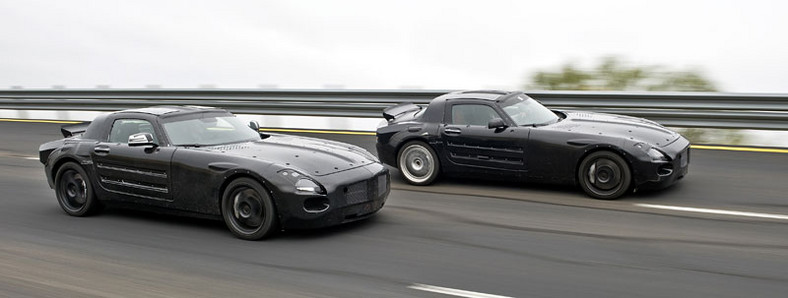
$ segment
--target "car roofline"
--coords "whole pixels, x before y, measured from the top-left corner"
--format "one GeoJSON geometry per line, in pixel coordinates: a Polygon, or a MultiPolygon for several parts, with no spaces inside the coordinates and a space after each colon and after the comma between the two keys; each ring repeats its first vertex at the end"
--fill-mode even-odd
{"type": "Polygon", "coordinates": [[[492,90],[467,90],[465,91],[457,91],[449,93],[443,96],[445,100],[468,99],[495,101],[505,100],[509,98],[524,93],[521,91],[514,91],[492,90]]]}
{"type": "Polygon", "coordinates": [[[221,112],[230,113],[227,111],[220,108],[201,106],[186,106],[165,105],[155,106],[142,108],[130,109],[119,111],[112,114],[127,114],[138,113],[152,115],[162,118],[169,117],[186,115],[198,113],[213,112],[221,112]]]}

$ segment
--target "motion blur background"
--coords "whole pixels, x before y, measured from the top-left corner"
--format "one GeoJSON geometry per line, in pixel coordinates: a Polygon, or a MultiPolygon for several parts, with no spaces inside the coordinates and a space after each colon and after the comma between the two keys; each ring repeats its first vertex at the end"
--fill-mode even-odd
{"type": "Polygon", "coordinates": [[[788,77],[788,40],[784,36],[788,21],[784,16],[788,3],[781,1],[330,1],[14,1],[0,0],[0,88],[248,88],[453,89],[498,88],[504,89],[659,90],[748,92],[786,92],[784,77],[788,77]]]}

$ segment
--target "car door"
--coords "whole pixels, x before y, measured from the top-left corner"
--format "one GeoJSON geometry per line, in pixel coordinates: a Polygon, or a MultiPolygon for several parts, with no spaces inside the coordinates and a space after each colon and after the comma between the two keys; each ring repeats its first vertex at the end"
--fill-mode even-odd
{"type": "Polygon", "coordinates": [[[445,113],[444,122],[439,129],[444,148],[448,152],[450,161],[458,165],[470,167],[480,167],[504,170],[520,171],[525,170],[525,147],[527,143],[529,129],[524,127],[515,127],[510,125],[505,129],[488,128],[488,122],[496,117],[504,119],[492,104],[474,103],[461,103],[448,104],[445,113]]]}
{"type": "Polygon", "coordinates": [[[154,143],[160,144],[157,130],[151,121],[134,118],[114,119],[106,140],[96,144],[91,153],[100,186],[108,191],[131,197],[161,201],[170,201],[173,197],[171,191],[170,163],[175,148],[167,146],[129,146],[128,137],[134,134],[147,132],[153,135],[154,143]]]}

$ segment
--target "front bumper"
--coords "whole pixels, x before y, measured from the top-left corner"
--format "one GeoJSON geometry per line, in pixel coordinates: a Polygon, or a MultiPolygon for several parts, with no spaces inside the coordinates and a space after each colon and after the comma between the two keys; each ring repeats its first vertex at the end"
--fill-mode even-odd
{"type": "Polygon", "coordinates": [[[637,166],[636,184],[636,188],[641,189],[660,189],[668,187],[685,177],[688,173],[690,158],[690,150],[689,141],[684,144],[677,144],[681,145],[680,149],[672,148],[667,148],[672,151],[668,153],[670,160],[666,163],[642,162],[637,166]]]}
{"type": "Polygon", "coordinates": [[[304,195],[287,189],[275,196],[281,224],[283,229],[303,229],[324,227],[336,225],[363,219],[372,216],[383,207],[390,191],[390,175],[387,169],[379,163],[369,165],[319,177],[318,181],[325,187],[326,195],[304,195]]]}

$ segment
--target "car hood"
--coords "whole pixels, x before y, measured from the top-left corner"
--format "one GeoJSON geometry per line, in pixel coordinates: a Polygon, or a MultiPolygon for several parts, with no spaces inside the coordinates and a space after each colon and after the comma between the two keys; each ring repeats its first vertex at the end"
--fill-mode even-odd
{"type": "Polygon", "coordinates": [[[566,118],[556,124],[550,125],[551,129],[561,130],[598,136],[601,135],[622,138],[638,142],[642,142],[661,147],[668,145],[680,137],[679,134],[653,121],[641,118],[612,114],[599,113],[582,111],[560,111],[566,115],[566,118]]]}
{"type": "Polygon", "coordinates": [[[272,134],[268,137],[259,141],[207,147],[195,148],[197,150],[215,151],[220,153],[261,160],[271,163],[280,165],[285,168],[290,168],[312,176],[322,176],[378,162],[374,155],[357,146],[340,142],[311,138],[277,134],[272,134]]]}

